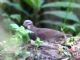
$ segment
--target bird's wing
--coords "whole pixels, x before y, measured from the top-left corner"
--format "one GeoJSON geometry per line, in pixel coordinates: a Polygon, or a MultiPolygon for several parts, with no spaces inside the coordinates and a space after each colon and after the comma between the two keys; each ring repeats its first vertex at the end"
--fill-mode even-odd
{"type": "Polygon", "coordinates": [[[50,38],[54,36],[54,32],[53,34],[54,31],[49,29],[42,28],[38,28],[36,31],[37,36],[38,36],[43,39],[45,40],[50,38]]]}
{"type": "Polygon", "coordinates": [[[40,37],[48,39],[46,38],[64,38],[64,33],[59,31],[50,29],[44,28],[39,28],[37,31],[37,33],[40,37]]]}

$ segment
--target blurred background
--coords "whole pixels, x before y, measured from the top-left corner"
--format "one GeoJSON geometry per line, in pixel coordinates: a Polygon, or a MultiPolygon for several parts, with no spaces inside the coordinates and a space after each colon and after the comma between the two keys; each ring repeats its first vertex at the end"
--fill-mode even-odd
{"type": "MultiPolygon", "coordinates": [[[[35,26],[43,28],[49,28],[61,31],[66,33],[67,34],[71,34],[73,37],[72,36],[71,38],[71,42],[70,39],[66,40],[68,44],[70,41],[70,44],[73,43],[74,39],[75,38],[72,38],[75,36],[80,34],[80,0],[0,0],[0,60],[17,60],[16,57],[20,55],[20,58],[23,56],[21,55],[28,56],[30,52],[26,50],[22,51],[21,52],[21,48],[22,44],[25,44],[25,40],[27,43],[29,39],[30,41],[28,34],[27,36],[27,31],[23,25],[24,20],[32,20],[35,26]]],[[[39,38],[39,43],[41,42],[39,38]]],[[[26,59],[21,59],[24,60],[26,59]]],[[[24,48],[23,46],[22,48],[24,48]]],[[[80,45],[79,46],[80,48],[80,45]]]]}
{"type": "Polygon", "coordinates": [[[39,27],[55,29],[67,33],[74,35],[74,36],[80,33],[80,0],[0,0],[0,40],[4,40],[11,36],[10,29],[10,28],[9,24],[14,23],[15,23],[20,26],[23,24],[23,21],[28,19],[32,20],[35,26],[39,27]]]}

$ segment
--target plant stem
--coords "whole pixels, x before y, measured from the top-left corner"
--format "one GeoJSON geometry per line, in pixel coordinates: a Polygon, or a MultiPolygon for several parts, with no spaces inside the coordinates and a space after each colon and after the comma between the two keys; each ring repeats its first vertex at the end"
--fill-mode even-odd
{"type": "Polygon", "coordinates": [[[65,17],[64,24],[67,20],[68,12],[69,12],[71,8],[70,9],[72,0],[69,0],[69,4],[66,11],[66,16],[65,17]]]}
{"type": "Polygon", "coordinates": [[[34,10],[34,15],[33,19],[35,23],[36,26],[39,18],[38,11],[39,13],[39,11],[36,7],[34,10]]]}
{"type": "MultiPolygon", "coordinates": [[[[69,0],[69,4],[67,8],[65,17],[64,22],[65,25],[67,21],[68,12],[69,12],[71,8],[70,9],[72,0],[69,0]]],[[[65,28],[62,24],[63,31],[65,28]]]]}

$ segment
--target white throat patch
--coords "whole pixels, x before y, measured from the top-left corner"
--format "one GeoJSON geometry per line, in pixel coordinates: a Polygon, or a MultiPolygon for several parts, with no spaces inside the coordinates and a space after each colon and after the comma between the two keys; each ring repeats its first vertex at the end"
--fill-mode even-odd
{"type": "Polygon", "coordinates": [[[32,27],[29,25],[26,27],[29,29],[32,27]]]}

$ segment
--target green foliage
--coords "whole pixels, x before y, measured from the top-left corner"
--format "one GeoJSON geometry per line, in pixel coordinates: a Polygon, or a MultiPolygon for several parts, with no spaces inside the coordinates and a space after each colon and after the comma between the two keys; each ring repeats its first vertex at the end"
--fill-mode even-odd
{"type": "Polygon", "coordinates": [[[34,50],[35,48],[34,54],[35,58],[39,59],[39,58],[41,54],[41,52],[37,49],[42,45],[43,41],[41,41],[41,40],[38,36],[34,42],[32,39],[31,44],[35,46],[34,50]]]}
{"type": "Polygon", "coordinates": [[[65,42],[65,45],[70,45],[70,46],[74,44],[75,40],[74,41],[74,37],[69,37],[71,38],[67,38],[65,42]]]}
{"type": "MultiPolygon", "coordinates": [[[[76,3],[73,1],[74,2],[70,1],[62,1],[52,2],[44,4],[45,0],[24,0],[22,1],[17,2],[13,2],[7,1],[8,2],[3,2],[3,4],[6,4],[13,7],[19,11],[24,12],[22,13],[26,14],[26,16],[34,21],[34,22],[36,26],[39,22],[39,24],[44,23],[45,24],[49,24],[53,26],[54,24],[56,27],[59,22],[60,24],[58,25],[60,30],[60,28],[64,28],[63,29],[66,33],[66,28],[67,30],[67,31],[71,31],[71,33],[75,33],[73,32],[78,33],[79,32],[79,28],[78,30],[75,28],[79,27],[78,28],[80,27],[79,24],[80,23],[79,19],[76,14],[71,10],[74,9],[80,9],[80,4],[76,3]],[[54,17],[54,15],[60,18],[63,18],[62,21],[57,21],[57,22],[53,20],[46,20],[44,19],[40,20],[41,17],[39,16],[43,15],[47,15],[45,14],[49,15],[53,15],[54,17]],[[43,13],[39,14],[39,13],[41,10],[42,9],[51,8],[49,7],[55,8],[53,7],[60,8],[65,8],[67,9],[63,11],[61,10],[56,11],[58,10],[55,11],[53,10],[51,11],[46,11],[46,9],[43,13]],[[24,9],[23,8],[22,4],[19,2],[24,2],[30,6],[27,10],[24,9]],[[31,9],[32,7],[33,11],[34,12],[30,13],[27,11],[30,7],[31,9]],[[73,22],[73,24],[69,23],[66,22],[73,22]]],[[[11,15],[11,18],[16,19],[20,24],[21,20],[21,17],[18,15],[15,14],[11,15]]],[[[26,6],[27,8],[27,5],[26,6]]]]}
{"type": "Polygon", "coordinates": [[[21,38],[19,39],[25,42],[28,42],[29,40],[29,38],[28,33],[30,32],[26,32],[29,30],[27,30],[22,26],[19,27],[17,24],[10,24],[11,28],[12,26],[11,30],[14,30],[16,35],[18,35],[15,37],[21,38]]]}
{"type": "Polygon", "coordinates": [[[15,30],[19,28],[20,27],[16,24],[10,24],[12,30],[15,30]]]}
{"type": "Polygon", "coordinates": [[[14,14],[8,15],[7,13],[3,13],[2,16],[3,18],[4,16],[2,23],[3,21],[3,26],[8,30],[10,30],[14,28],[14,29],[18,28],[18,26],[17,23],[16,25],[14,21],[18,21],[17,22],[20,23],[21,17],[19,14],[14,14]],[[11,26],[15,25],[14,26],[14,27],[11,26]],[[11,25],[10,26],[10,24],[11,24],[11,25]]]}
{"type": "Polygon", "coordinates": [[[0,6],[4,5],[2,4],[5,3],[7,2],[7,0],[0,0],[0,6]]]}
{"type": "Polygon", "coordinates": [[[71,3],[70,2],[66,1],[68,2],[60,1],[62,2],[56,2],[48,3],[42,6],[42,8],[51,7],[65,7],[63,8],[69,7],[69,3],[72,5],[70,5],[70,8],[80,8],[80,4],[79,4],[72,2],[71,3]]]}
{"type": "MultiPolygon", "coordinates": [[[[29,39],[30,40],[28,35],[29,31],[27,30],[22,26],[19,27],[17,24],[13,23],[14,24],[10,24],[11,29],[12,33],[14,30],[14,36],[13,33],[9,40],[7,40],[0,42],[0,45],[2,48],[0,52],[2,53],[5,52],[6,53],[9,54],[7,52],[16,53],[15,54],[16,56],[21,55],[23,60],[26,60],[24,59],[30,55],[30,51],[29,53],[25,48],[25,50],[21,50],[23,49],[19,46],[22,45],[24,43],[28,43],[29,39]],[[6,52],[4,51],[8,51],[6,52]],[[27,33],[27,31],[28,31],[28,32],[27,33]],[[3,51],[3,52],[2,52],[2,51],[3,51]]],[[[15,57],[12,56],[8,57],[9,55],[13,55],[11,54],[7,55],[5,59],[6,60],[6,59],[10,59],[13,60],[11,59],[15,57]]]]}
{"type": "Polygon", "coordinates": [[[30,56],[30,52],[28,51],[26,50],[28,49],[23,49],[19,48],[15,50],[17,51],[15,53],[17,57],[18,55],[18,58],[24,60],[28,57],[30,56]]]}
{"type": "MultiPolygon", "coordinates": [[[[15,2],[11,2],[8,0],[0,0],[0,5],[4,5],[8,7],[8,6],[13,8],[17,10],[17,11],[21,13],[17,13],[15,10],[16,14],[15,12],[14,14],[12,10],[9,10],[10,13],[9,14],[5,13],[7,14],[2,14],[3,18],[4,16],[3,21],[3,25],[9,30],[13,33],[11,38],[9,40],[0,42],[0,47],[2,47],[2,52],[3,50],[7,50],[7,51],[9,50],[5,48],[7,48],[11,49],[13,46],[17,46],[18,45],[17,49],[15,49],[15,53],[16,55],[20,55],[24,57],[23,58],[22,60],[26,60],[24,59],[30,55],[30,52],[27,51],[27,49],[24,49],[22,50],[19,48],[20,44],[24,43],[28,43],[30,40],[29,35],[28,37],[28,33],[32,32],[28,30],[23,27],[22,24],[20,25],[17,24],[13,21],[17,21],[18,23],[24,23],[22,22],[25,18],[22,17],[26,17],[28,19],[34,20],[33,21],[35,25],[38,25],[42,23],[49,25],[48,24],[53,26],[57,26],[59,27],[61,31],[67,32],[74,33],[76,34],[80,32],[80,23],[79,19],[80,20],[76,14],[74,13],[72,9],[80,9],[80,4],[70,1],[67,1],[63,2],[65,1],[52,2],[44,4],[45,1],[46,3],[46,0],[18,0],[20,2],[17,2],[17,0],[15,0],[15,2]],[[47,19],[46,20],[44,19],[41,20],[41,17],[39,17],[45,15],[43,16],[50,15],[55,16],[63,19],[60,21],[58,21],[47,19]],[[56,10],[47,11],[45,9],[47,8],[63,8],[62,10],[58,10],[54,11],[56,10]],[[23,2],[27,3],[25,4],[21,3],[23,2]],[[45,10],[44,12],[40,12],[43,10],[45,10]],[[29,10],[31,9],[31,10],[29,13],[28,10],[29,10]],[[26,6],[23,6],[24,5],[26,6]],[[30,6],[27,6],[28,5],[30,6]],[[63,10],[64,9],[66,10],[63,10]]],[[[33,42],[32,44],[35,45],[35,53],[37,56],[38,58],[38,53],[41,53],[38,51],[38,47],[43,43],[40,39],[41,38],[36,37],[38,38],[34,41],[33,42]]],[[[65,43],[67,45],[72,45],[74,42],[74,37],[71,37],[67,39],[65,43]]],[[[69,55],[70,57],[70,53],[69,53],[65,51],[64,53],[65,55],[69,55]]]]}
{"type": "Polygon", "coordinates": [[[21,19],[21,15],[17,14],[13,14],[10,16],[12,19],[16,19],[19,23],[21,19]]]}
{"type": "Polygon", "coordinates": [[[21,7],[20,3],[12,3],[8,1],[4,3],[12,7],[13,7],[18,10],[28,15],[28,13],[21,7]]]}
{"type": "MultiPolygon", "coordinates": [[[[62,27],[64,31],[70,31],[70,32],[74,32],[77,33],[79,31],[76,28],[79,28],[80,27],[80,25],[79,25],[80,21],[79,21],[79,18],[76,16],[76,14],[75,15],[73,11],[71,11],[71,8],[74,8],[75,9],[75,8],[80,8],[80,4],[78,4],[70,1],[68,2],[68,1],[66,1],[64,2],[63,0],[62,2],[51,2],[51,3],[48,3],[43,5],[42,8],[47,8],[47,7],[57,7],[58,9],[59,7],[67,8],[67,10],[66,11],[46,11],[46,12],[44,12],[44,14],[55,15],[62,18],[64,18],[64,21],[62,22],[61,23],[59,22],[60,24],[57,25],[62,26],[62,27]],[[74,22],[73,24],[70,24],[70,23],[66,23],[70,21],[74,22]],[[60,25],[60,24],[62,24],[60,25]]],[[[56,24],[53,24],[53,25],[56,25],[56,24]]],[[[58,23],[56,22],[56,23],[58,23]]]]}
{"type": "Polygon", "coordinates": [[[17,24],[12,24],[9,26],[13,27],[11,28],[12,32],[14,30],[15,31],[13,36],[12,34],[12,37],[9,39],[11,40],[4,41],[2,42],[5,48],[8,46],[20,44],[24,42],[24,41],[27,42],[29,41],[29,38],[28,33],[30,33],[26,31],[28,30],[24,30],[26,29],[22,26],[19,27],[17,24]],[[4,44],[4,42],[5,42],[5,43],[4,44]]]}
{"type": "Polygon", "coordinates": [[[9,18],[4,18],[3,21],[3,26],[4,26],[6,30],[10,30],[10,24],[15,22],[11,21],[11,19],[9,18]],[[7,23],[6,24],[6,22],[7,22],[7,23]]]}
{"type": "MultiPolygon", "coordinates": [[[[80,23],[78,16],[74,13],[72,9],[80,9],[80,4],[76,3],[75,2],[70,0],[71,1],[62,1],[52,2],[44,4],[44,2],[47,2],[44,0],[22,0],[24,1],[19,0],[19,2],[12,2],[8,1],[3,3],[6,4],[10,6],[15,8],[17,10],[24,13],[25,15],[26,13],[25,17],[27,17],[32,20],[34,21],[35,25],[38,25],[42,23],[45,24],[49,25],[47,24],[49,24],[53,26],[58,26],[57,30],[58,29],[59,29],[63,28],[64,32],[71,32],[73,35],[73,33],[77,34],[78,33],[80,29],[76,29],[76,28],[80,28],[79,22],[80,23]],[[45,15],[43,16],[48,15],[50,15],[55,16],[59,18],[62,18],[62,21],[49,20],[45,20],[45,19],[40,20],[41,17],[39,16],[43,15],[41,16],[45,15]],[[57,10],[59,11],[55,10],[57,11],[51,10],[53,11],[46,11],[46,9],[43,13],[39,14],[39,11],[40,13],[41,9],[52,8],[56,8],[54,7],[59,8],[63,8],[67,9],[62,11],[63,10],[57,10]],[[21,2],[25,2],[25,4],[26,2],[25,7],[28,7],[28,9],[25,8],[23,9],[24,6],[22,5],[23,3],[21,5],[21,2]],[[29,9],[32,9],[33,12],[31,13],[28,12],[29,9]],[[26,6],[28,5],[31,7],[26,6]],[[68,23],[71,22],[73,23],[68,23]]],[[[11,18],[16,19],[19,23],[22,22],[20,16],[18,15],[12,15],[11,18]]]]}
{"type": "Polygon", "coordinates": [[[41,39],[37,37],[37,38],[34,43],[35,46],[38,47],[41,45],[43,41],[39,40],[41,39]]]}
{"type": "MultiPolygon", "coordinates": [[[[66,13],[65,11],[46,11],[48,12],[44,12],[44,14],[48,14],[55,15],[57,16],[65,19],[66,13]]],[[[76,22],[79,22],[79,20],[77,16],[72,12],[68,12],[67,14],[68,14],[66,18],[76,22]]]]}
{"type": "Polygon", "coordinates": [[[34,0],[36,1],[32,0],[23,0],[28,4],[34,9],[40,9],[44,1],[45,0],[34,0]]]}

